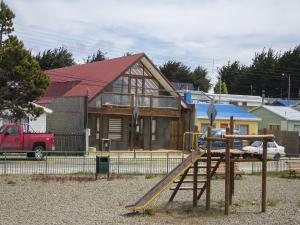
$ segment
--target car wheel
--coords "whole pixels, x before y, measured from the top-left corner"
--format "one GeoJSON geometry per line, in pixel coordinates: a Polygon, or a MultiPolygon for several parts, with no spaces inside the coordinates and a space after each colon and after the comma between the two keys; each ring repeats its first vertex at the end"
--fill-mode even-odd
{"type": "Polygon", "coordinates": [[[274,156],[275,161],[276,160],[279,160],[281,156],[280,153],[276,153],[274,156]]]}
{"type": "Polygon", "coordinates": [[[42,160],[44,156],[43,152],[44,150],[45,149],[41,146],[38,146],[34,148],[34,158],[37,160],[42,160]]]}

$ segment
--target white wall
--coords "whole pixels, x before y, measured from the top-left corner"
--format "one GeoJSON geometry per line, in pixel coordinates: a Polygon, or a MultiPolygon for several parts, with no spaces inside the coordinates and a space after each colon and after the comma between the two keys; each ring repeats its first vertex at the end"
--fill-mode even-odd
{"type": "Polygon", "coordinates": [[[47,117],[46,113],[44,113],[34,120],[30,115],[29,120],[29,124],[35,132],[41,133],[45,133],[46,131],[46,117],[47,117]]]}

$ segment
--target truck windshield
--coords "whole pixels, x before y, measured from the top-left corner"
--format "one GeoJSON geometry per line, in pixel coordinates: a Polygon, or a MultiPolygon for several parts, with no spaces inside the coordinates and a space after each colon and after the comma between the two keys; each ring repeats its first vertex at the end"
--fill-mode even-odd
{"type": "Polygon", "coordinates": [[[0,133],[1,133],[5,130],[6,126],[7,125],[2,125],[0,128],[0,133]]]}

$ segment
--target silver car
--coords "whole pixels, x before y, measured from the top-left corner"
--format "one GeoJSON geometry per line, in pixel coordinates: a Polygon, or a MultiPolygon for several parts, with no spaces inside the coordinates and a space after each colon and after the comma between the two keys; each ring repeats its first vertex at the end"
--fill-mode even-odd
{"type": "MultiPolygon", "coordinates": [[[[267,156],[268,158],[272,158],[277,160],[281,158],[280,157],[285,155],[285,147],[278,145],[275,141],[271,141],[267,143],[267,156]]],[[[251,153],[260,154],[262,154],[263,150],[263,142],[261,141],[256,141],[251,144],[251,145],[243,147],[243,151],[251,153]]]]}

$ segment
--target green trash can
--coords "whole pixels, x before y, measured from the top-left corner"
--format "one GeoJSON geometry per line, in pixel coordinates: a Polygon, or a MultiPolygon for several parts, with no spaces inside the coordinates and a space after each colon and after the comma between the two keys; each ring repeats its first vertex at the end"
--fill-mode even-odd
{"type": "Polygon", "coordinates": [[[99,173],[102,174],[107,174],[107,177],[109,177],[109,173],[110,157],[108,156],[96,156],[96,180],[99,173]]]}

